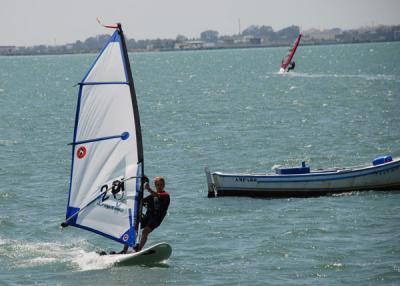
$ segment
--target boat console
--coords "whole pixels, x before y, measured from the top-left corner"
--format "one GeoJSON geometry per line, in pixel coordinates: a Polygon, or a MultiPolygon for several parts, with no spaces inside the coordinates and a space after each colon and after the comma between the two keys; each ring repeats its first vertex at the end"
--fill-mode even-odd
{"type": "Polygon", "coordinates": [[[310,168],[308,165],[307,167],[304,161],[303,161],[301,167],[282,168],[280,167],[275,169],[276,174],[284,175],[299,174],[305,174],[310,173],[310,168]]]}

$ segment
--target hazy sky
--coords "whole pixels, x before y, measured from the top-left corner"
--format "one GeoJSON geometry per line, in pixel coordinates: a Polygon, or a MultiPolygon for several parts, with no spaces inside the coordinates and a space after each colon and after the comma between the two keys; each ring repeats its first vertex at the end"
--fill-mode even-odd
{"type": "Polygon", "coordinates": [[[95,18],[98,17],[105,23],[121,22],[128,38],[142,39],[151,38],[175,38],[177,34],[182,34],[188,37],[198,37],[201,32],[208,29],[216,30],[222,35],[230,35],[238,32],[238,19],[240,18],[242,30],[250,25],[270,25],[276,30],[292,25],[299,25],[303,31],[310,28],[329,28],[338,27],[343,29],[356,28],[361,26],[383,24],[400,24],[400,0],[242,0],[0,0],[0,45],[11,45],[64,44],[86,39],[87,37],[111,32],[98,25],[95,18]]]}

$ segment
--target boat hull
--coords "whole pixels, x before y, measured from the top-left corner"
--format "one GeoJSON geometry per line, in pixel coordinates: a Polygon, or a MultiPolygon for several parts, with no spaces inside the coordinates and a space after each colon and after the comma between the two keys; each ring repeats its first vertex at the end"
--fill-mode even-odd
{"type": "Polygon", "coordinates": [[[209,197],[212,189],[217,196],[239,196],[262,197],[308,197],[355,191],[382,190],[400,190],[400,158],[391,162],[375,166],[371,166],[356,168],[346,168],[331,170],[319,170],[304,174],[285,175],[273,174],[228,174],[219,172],[209,173],[206,172],[209,189],[209,197]]]}

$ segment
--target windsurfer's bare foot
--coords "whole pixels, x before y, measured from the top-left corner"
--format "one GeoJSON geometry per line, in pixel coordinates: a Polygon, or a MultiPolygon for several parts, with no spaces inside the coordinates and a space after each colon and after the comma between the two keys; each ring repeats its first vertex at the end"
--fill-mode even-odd
{"type": "Polygon", "coordinates": [[[124,246],[123,250],[117,253],[118,254],[126,254],[128,250],[128,245],[124,245],[124,246]]]}

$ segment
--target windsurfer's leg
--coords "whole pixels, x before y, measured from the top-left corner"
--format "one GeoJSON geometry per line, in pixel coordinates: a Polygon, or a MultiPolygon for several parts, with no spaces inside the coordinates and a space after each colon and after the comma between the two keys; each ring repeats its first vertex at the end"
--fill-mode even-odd
{"type": "Polygon", "coordinates": [[[123,250],[118,253],[119,254],[126,254],[128,250],[128,245],[124,245],[124,246],[123,250]]]}
{"type": "Polygon", "coordinates": [[[138,250],[139,251],[143,248],[147,240],[147,238],[149,234],[150,232],[151,234],[152,229],[149,227],[147,226],[143,229],[139,245],[138,250]]]}

